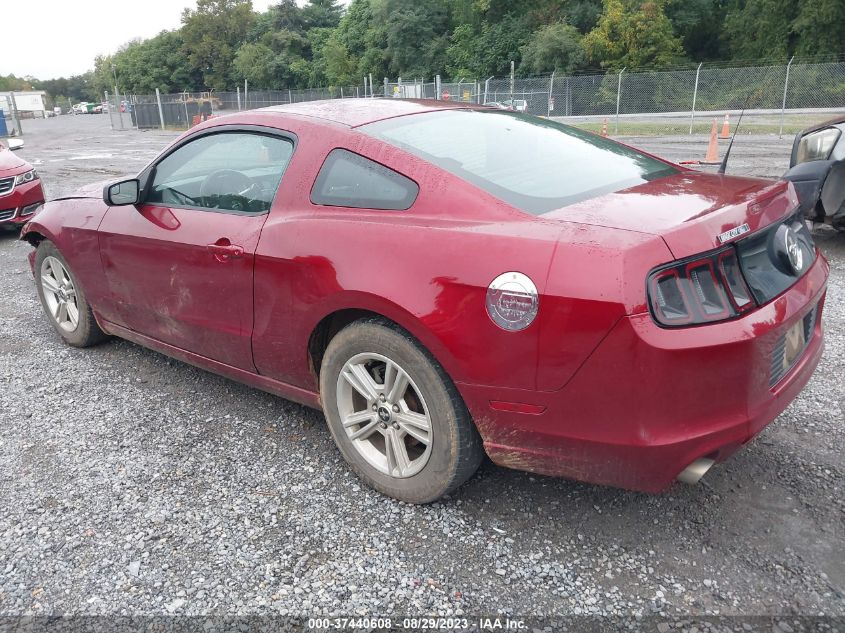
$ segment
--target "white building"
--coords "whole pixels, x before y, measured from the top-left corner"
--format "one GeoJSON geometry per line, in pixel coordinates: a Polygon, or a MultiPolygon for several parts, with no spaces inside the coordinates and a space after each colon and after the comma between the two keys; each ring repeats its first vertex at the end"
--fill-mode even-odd
{"type": "MultiPolygon", "coordinates": [[[[17,110],[21,118],[45,118],[45,105],[46,91],[14,91],[14,99],[17,110]]],[[[7,92],[0,92],[0,107],[8,117],[11,112],[11,93],[7,92]]]]}

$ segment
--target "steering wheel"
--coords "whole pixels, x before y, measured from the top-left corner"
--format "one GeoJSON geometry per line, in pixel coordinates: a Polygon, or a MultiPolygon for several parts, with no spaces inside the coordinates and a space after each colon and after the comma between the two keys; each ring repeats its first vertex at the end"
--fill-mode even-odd
{"type": "Polygon", "coordinates": [[[200,196],[206,199],[212,197],[220,198],[224,196],[231,197],[238,197],[243,198],[245,195],[254,185],[253,181],[247,176],[240,172],[229,169],[220,169],[209,174],[204,180],[200,188],[200,196]]]}

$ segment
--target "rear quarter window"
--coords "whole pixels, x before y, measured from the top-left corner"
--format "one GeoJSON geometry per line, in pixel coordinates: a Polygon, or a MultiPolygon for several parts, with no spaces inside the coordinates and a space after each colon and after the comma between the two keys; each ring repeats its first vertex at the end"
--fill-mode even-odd
{"type": "Polygon", "coordinates": [[[576,203],[678,173],[675,167],[633,149],[597,135],[548,120],[500,110],[445,110],[392,118],[361,126],[358,130],[414,154],[527,213],[539,215],[576,203]]]}
{"type": "Polygon", "coordinates": [[[344,149],[334,149],[328,155],[315,181],[311,194],[312,203],[321,205],[354,208],[386,210],[406,210],[412,206],[419,192],[419,187],[414,181],[376,162],[344,149]]]}

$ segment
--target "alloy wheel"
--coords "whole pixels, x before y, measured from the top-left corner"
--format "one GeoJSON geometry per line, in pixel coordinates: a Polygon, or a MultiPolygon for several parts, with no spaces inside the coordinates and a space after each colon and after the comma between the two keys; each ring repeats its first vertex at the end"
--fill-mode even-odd
{"type": "Polygon", "coordinates": [[[348,360],[339,374],[337,388],[337,406],[343,428],[352,445],[367,462],[381,472],[396,478],[407,478],[419,473],[429,460],[432,443],[432,426],[430,414],[422,394],[407,372],[398,364],[385,356],[374,353],[360,353],[348,360]]]}
{"type": "Polygon", "coordinates": [[[42,286],[44,299],[49,313],[59,326],[66,332],[72,332],[76,330],[79,324],[79,307],[77,294],[72,280],[67,270],[57,258],[52,256],[46,256],[42,262],[40,272],[40,281],[42,286]]]}

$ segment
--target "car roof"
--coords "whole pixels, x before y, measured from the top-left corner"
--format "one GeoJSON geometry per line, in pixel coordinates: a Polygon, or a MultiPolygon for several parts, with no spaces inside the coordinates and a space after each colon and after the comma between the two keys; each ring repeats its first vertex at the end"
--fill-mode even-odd
{"type": "Polygon", "coordinates": [[[261,109],[260,111],[270,113],[276,112],[317,118],[352,127],[358,126],[390,118],[441,110],[486,108],[471,103],[431,100],[387,98],[348,98],[306,102],[274,106],[261,109]]]}
{"type": "Polygon", "coordinates": [[[802,137],[812,132],[818,131],[822,129],[843,123],[845,123],[845,116],[841,115],[818,124],[812,126],[803,130],[798,135],[802,137]]]}

